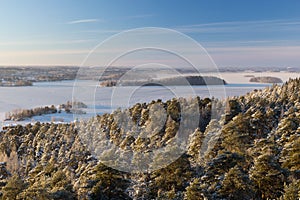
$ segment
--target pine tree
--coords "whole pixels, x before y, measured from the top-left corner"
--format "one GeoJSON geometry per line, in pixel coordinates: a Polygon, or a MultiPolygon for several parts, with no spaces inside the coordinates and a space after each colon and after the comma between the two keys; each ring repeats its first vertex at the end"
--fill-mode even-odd
{"type": "Polygon", "coordinates": [[[254,165],[253,167],[250,171],[250,179],[253,181],[257,195],[258,195],[263,199],[273,199],[277,198],[281,196],[283,192],[284,174],[283,170],[278,162],[277,158],[273,155],[269,153],[266,153],[261,155],[254,160],[254,165]]]}
{"type": "Polygon", "coordinates": [[[205,137],[203,133],[198,129],[196,129],[194,133],[190,135],[189,140],[188,155],[191,155],[194,161],[199,161],[200,157],[200,152],[203,141],[205,137]]]}
{"type": "Polygon", "coordinates": [[[283,163],[282,166],[292,171],[296,171],[300,169],[300,137],[295,135],[295,136],[290,137],[289,142],[287,142],[282,151],[281,159],[283,163]]]}
{"type": "Polygon", "coordinates": [[[222,183],[222,186],[220,190],[220,194],[227,199],[237,200],[244,199],[242,200],[252,199],[253,197],[253,190],[251,182],[248,176],[248,175],[241,171],[241,170],[238,166],[234,166],[236,167],[230,169],[225,175],[224,179],[222,183]]]}
{"type": "Polygon", "coordinates": [[[187,154],[183,154],[182,156],[172,163],[166,167],[158,170],[152,173],[151,175],[152,183],[150,184],[151,198],[159,197],[161,195],[159,194],[164,194],[173,190],[175,190],[175,193],[182,192],[184,191],[193,174],[190,165],[187,154]]]}
{"type": "Polygon", "coordinates": [[[62,199],[71,200],[75,199],[75,196],[73,192],[71,182],[65,174],[65,173],[61,171],[57,171],[53,176],[51,180],[50,184],[52,188],[51,192],[51,196],[55,199],[62,199]]]}
{"type": "Polygon", "coordinates": [[[234,117],[232,121],[231,121],[223,127],[222,134],[223,134],[222,147],[229,151],[237,153],[244,155],[247,153],[247,148],[248,148],[252,145],[255,134],[254,136],[255,131],[253,129],[250,125],[250,116],[246,114],[239,114],[235,117],[234,117]]]}
{"type": "Polygon", "coordinates": [[[284,190],[284,194],[281,199],[284,200],[296,200],[300,198],[300,180],[295,180],[295,179],[288,185],[285,184],[284,190]]]}
{"type": "Polygon", "coordinates": [[[101,163],[96,166],[95,171],[95,178],[90,182],[94,182],[88,187],[91,187],[90,199],[96,200],[99,199],[131,199],[125,191],[128,187],[130,182],[124,178],[124,174],[116,170],[106,166],[101,163]]]}
{"type": "Polygon", "coordinates": [[[2,190],[3,195],[2,198],[4,200],[8,200],[17,199],[17,197],[21,192],[27,188],[27,185],[22,179],[19,175],[15,175],[11,177],[4,188],[2,190]]]}
{"type": "Polygon", "coordinates": [[[199,178],[195,178],[186,189],[186,190],[184,198],[186,200],[205,200],[204,195],[202,191],[201,184],[201,180],[199,178]]]}
{"type": "Polygon", "coordinates": [[[41,200],[52,200],[56,198],[53,198],[48,190],[44,187],[40,185],[33,185],[35,186],[31,186],[25,190],[20,194],[19,194],[17,199],[24,200],[34,200],[32,199],[41,200]]]}

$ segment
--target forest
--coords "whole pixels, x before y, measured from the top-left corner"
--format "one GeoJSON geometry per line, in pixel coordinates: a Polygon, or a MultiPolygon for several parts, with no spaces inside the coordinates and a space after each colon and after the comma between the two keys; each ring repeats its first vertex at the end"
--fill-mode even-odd
{"type": "Polygon", "coordinates": [[[280,83],[284,82],[280,79],[281,78],[268,76],[264,76],[262,77],[254,77],[250,78],[249,82],[253,82],[266,83],[280,83]]]}
{"type": "Polygon", "coordinates": [[[184,75],[186,76],[177,76],[165,78],[147,79],[136,80],[136,78],[129,76],[122,80],[114,79],[104,81],[100,83],[101,86],[110,87],[117,86],[179,86],[200,85],[225,85],[226,81],[217,77],[207,76],[190,76],[184,75]]]}
{"type": "Polygon", "coordinates": [[[35,116],[48,115],[46,114],[60,113],[63,111],[70,114],[76,113],[77,114],[85,114],[85,111],[81,109],[87,108],[87,104],[86,106],[83,102],[75,101],[68,101],[65,103],[61,104],[57,107],[53,105],[49,106],[40,107],[29,109],[16,109],[12,111],[5,114],[5,121],[22,121],[28,119],[30,119],[35,116]]]}
{"type": "Polygon", "coordinates": [[[262,199],[295,200],[300,198],[300,79],[292,79],[281,85],[274,85],[262,90],[255,90],[243,96],[233,97],[223,100],[196,97],[191,99],[175,98],[167,101],[157,100],[147,103],[139,103],[128,109],[115,111],[83,121],[66,124],[42,123],[5,127],[0,133],[0,183],[1,199],[179,199],[191,200],[206,199],[228,199],[239,200],[262,199]],[[133,166],[128,170],[118,170],[117,164],[122,163],[126,166],[133,166]],[[165,148],[165,154],[155,153],[160,148],[165,148]],[[180,152],[174,160],[168,160],[174,153],[180,152]],[[166,166],[160,167],[166,162],[170,162],[166,166]]]}

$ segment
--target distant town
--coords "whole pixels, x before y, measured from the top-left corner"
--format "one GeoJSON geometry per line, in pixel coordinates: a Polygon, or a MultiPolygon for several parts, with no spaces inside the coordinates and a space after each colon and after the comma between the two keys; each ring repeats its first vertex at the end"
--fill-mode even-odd
{"type": "Polygon", "coordinates": [[[31,86],[33,82],[56,81],[67,80],[71,80],[75,79],[78,68],[79,67],[0,67],[0,86],[10,86],[14,87],[19,86],[31,86]]]}

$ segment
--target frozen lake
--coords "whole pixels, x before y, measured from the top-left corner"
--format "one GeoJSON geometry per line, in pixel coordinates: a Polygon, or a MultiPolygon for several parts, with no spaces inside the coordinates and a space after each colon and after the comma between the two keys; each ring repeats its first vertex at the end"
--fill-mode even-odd
{"type": "MultiPolygon", "coordinates": [[[[287,81],[291,77],[293,78],[298,77],[298,73],[284,73],[276,72],[264,74],[260,73],[246,72],[248,73],[223,73],[218,76],[222,78],[229,84],[224,86],[194,86],[190,87],[184,86],[158,87],[159,86],[145,87],[114,87],[108,88],[98,87],[99,83],[95,81],[71,81],[49,82],[42,82],[36,83],[32,86],[28,87],[0,87],[0,119],[3,125],[10,122],[3,122],[6,113],[15,109],[31,108],[48,105],[58,105],[71,100],[82,101],[88,105],[87,116],[109,112],[119,107],[125,108],[138,103],[149,102],[158,99],[167,100],[176,97],[189,97],[200,96],[201,98],[213,96],[220,99],[223,99],[229,96],[236,96],[243,95],[255,89],[262,89],[270,84],[265,84],[249,83],[249,78],[244,75],[249,75],[262,76],[266,75],[280,77],[283,81],[287,81]]],[[[63,121],[74,121],[73,114],[54,114],[35,117],[29,121],[50,121],[53,116],[65,119],[63,121]]],[[[213,76],[218,74],[209,74],[213,76]]]]}

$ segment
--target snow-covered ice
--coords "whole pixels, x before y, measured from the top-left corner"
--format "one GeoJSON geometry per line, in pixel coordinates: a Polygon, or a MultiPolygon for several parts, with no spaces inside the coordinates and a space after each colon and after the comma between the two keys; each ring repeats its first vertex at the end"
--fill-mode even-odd
{"type": "MultiPolygon", "coordinates": [[[[236,96],[243,95],[255,89],[260,89],[269,85],[267,84],[249,83],[249,77],[244,75],[265,76],[274,76],[286,81],[290,78],[298,77],[299,73],[275,72],[266,72],[262,73],[254,72],[244,72],[242,73],[222,73],[218,74],[214,73],[206,74],[201,74],[204,76],[212,75],[222,78],[229,84],[225,86],[194,86],[190,87],[184,86],[158,87],[159,86],[147,87],[98,87],[99,83],[95,81],[85,81],[81,80],[76,82],[72,81],[44,82],[36,83],[30,87],[0,87],[0,120],[4,125],[10,122],[3,122],[6,113],[15,109],[25,109],[48,105],[58,105],[71,100],[81,101],[88,105],[87,116],[109,112],[119,107],[125,108],[138,103],[149,102],[158,99],[167,100],[176,97],[193,97],[197,95],[202,98],[215,96],[214,97],[222,99],[231,96],[236,96]]],[[[27,122],[36,121],[49,121],[54,118],[61,119],[65,121],[74,121],[73,114],[55,114],[38,116],[28,120],[27,122]]]]}

